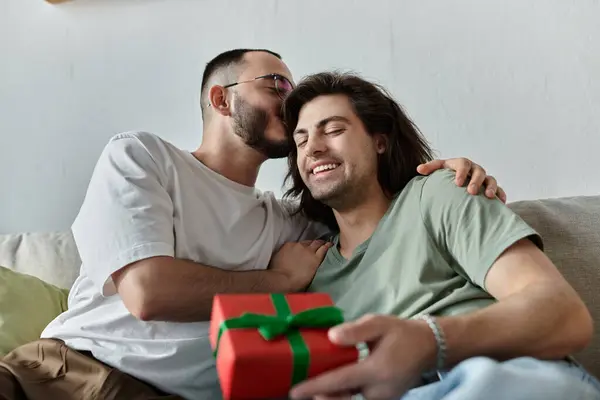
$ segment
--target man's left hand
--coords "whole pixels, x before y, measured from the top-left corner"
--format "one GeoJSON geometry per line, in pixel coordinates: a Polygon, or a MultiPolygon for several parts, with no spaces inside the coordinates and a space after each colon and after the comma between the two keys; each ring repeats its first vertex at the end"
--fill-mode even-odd
{"type": "Polygon", "coordinates": [[[485,186],[485,195],[489,198],[495,198],[496,196],[505,204],[507,199],[506,194],[502,188],[498,186],[496,179],[492,176],[488,176],[484,168],[477,164],[466,158],[454,158],[450,159],[437,159],[418,166],[417,172],[423,175],[428,175],[437,170],[442,169],[448,169],[456,171],[456,185],[463,186],[469,176],[470,178],[468,192],[473,195],[479,193],[481,186],[485,186]]]}
{"type": "Polygon", "coordinates": [[[370,353],[364,360],[327,372],[301,383],[293,388],[290,394],[293,399],[349,399],[352,394],[361,393],[367,400],[382,399],[397,399],[418,383],[423,372],[433,368],[437,351],[435,337],[426,323],[420,320],[407,320],[389,316],[369,315],[352,322],[345,323],[330,329],[329,338],[333,343],[343,346],[353,346],[362,342],[369,344],[370,353]]]}

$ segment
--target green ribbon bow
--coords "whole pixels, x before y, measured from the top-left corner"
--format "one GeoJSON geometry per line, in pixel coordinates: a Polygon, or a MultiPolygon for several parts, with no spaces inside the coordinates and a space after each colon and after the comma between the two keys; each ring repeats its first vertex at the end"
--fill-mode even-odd
{"type": "Polygon", "coordinates": [[[271,315],[252,313],[245,313],[239,317],[229,319],[222,322],[219,329],[214,355],[217,356],[220,340],[224,332],[230,329],[256,328],[264,339],[270,341],[285,335],[291,347],[293,360],[292,386],[306,379],[308,375],[308,368],[310,364],[310,352],[298,328],[328,328],[344,322],[342,311],[338,307],[330,306],[325,306],[309,309],[296,314],[292,314],[287,300],[283,294],[271,294],[270,296],[276,311],[276,315],[271,315]]]}

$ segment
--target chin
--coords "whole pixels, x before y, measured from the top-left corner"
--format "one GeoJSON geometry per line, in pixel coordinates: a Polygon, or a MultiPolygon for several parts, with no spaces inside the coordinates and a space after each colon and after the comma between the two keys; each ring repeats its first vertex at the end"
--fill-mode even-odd
{"type": "Polygon", "coordinates": [[[278,128],[274,129],[268,129],[265,133],[265,137],[270,141],[276,143],[280,143],[287,142],[286,131],[282,128],[280,129],[278,128]]]}
{"type": "Polygon", "coordinates": [[[341,185],[322,185],[324,186],[317,187],[313,186],[312,189],[309,187],[312,197],[316,200],[330,207],[334,208],[341,203],[343,203],[349,192],[341,185]]]}
{"type": "Polygon", "coordinates": [[[313,190],[309,190],[313,198],[318,201],[325,203],[333,197],[336,196],[334,192],[330,190],[320,190],[317,188],[313,188],[313,190]]]}
{"type": "Polygon", "coordinates": [[[271,119],[266,128],[265,132],[265,136],[271,140],[275,141],[286,140],[286,131],[284,126],[282,122],[278,119],[271,119]]]}

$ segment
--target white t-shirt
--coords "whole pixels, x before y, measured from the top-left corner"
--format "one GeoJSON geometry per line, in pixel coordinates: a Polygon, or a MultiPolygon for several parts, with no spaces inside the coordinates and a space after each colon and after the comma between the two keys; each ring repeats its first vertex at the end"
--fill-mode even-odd
{"type": "Polygon", "coordinates": [[[256,189],[233,182],[206,167],[192,155],[149,133],[124,133],[113,137],[104,149],[94,170],[84,202],[72,228],[82,263],[80,274],[69,295],[69,309],[49,324],[41,336],[63,339],[71,348],[90,351],[100,360],[151,384],[164,391],[191,399],[217,399],[221,396],[208,337],[209,322],[180,323],[138,320],[129,313],[116,291],[110,275],[124,266],[141,259],[156,256],[171,256],[229,270],[266,269],[272,254],[285,242],[316,238],[324,233],[324,228],[299,217],[291,217],[288,208],[270,192],[262,193],[256,189]]]}

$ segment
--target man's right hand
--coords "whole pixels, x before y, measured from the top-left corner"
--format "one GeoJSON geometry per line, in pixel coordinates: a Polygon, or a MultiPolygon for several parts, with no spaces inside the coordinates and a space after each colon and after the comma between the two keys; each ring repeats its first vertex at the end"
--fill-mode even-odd
{"type": "Polygon", "coordinates": [[[273,255],[269,267],[270,271],[280,274],[282,284],[286,291],[294,292],[303,291],[309,286],[325,256],[332,243],[321,240],[310,240],[299,242],[287,242],[273,255]]]}

